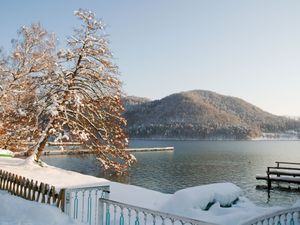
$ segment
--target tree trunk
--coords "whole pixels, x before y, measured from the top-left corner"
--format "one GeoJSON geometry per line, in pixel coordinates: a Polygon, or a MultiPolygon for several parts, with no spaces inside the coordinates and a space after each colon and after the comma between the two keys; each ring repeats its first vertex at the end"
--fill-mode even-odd
{"type": "Polygon", "coordinates": [[[31,158],[34,157],[34,160],[37,161],[39,160],[45,147],[48,140],[49,134],[49,132],[52,127],[54,120],[55,119],[51,118],[48,123],[39,140],[32,152],[31,157],[31,158]]]}
{"type": "Polygon", "coordinates": [[[37,147],[37,149],[34,153],[35,155],[35,159],[37,162],[40,158],[42,154],[48,140],[49,132],[48,134],[48,130],[46,134],[47,135],[44,135],[43,139],[40,139],[39,144],[37,147]]]}

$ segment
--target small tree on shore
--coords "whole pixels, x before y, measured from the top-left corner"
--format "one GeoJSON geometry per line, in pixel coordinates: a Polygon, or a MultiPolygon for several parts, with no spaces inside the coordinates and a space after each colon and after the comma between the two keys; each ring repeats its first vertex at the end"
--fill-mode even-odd
{"type": "MultiPolygon", "coordinates": [[[[78,29],[74,29],[74,34],[67,41],[68,49],[58,51],[56,55],[51,54],[51,51],[47,51],[49,54],[45,59],[43,70],[39,71],[35,76],[25,76],[30,85],[21,84],[25,87],[26,98],[22,99],[21,104],[23,109],[27,105],[33,105],[32,116],[25,116],[25,124],[31,128],[33,132],[31,138],[36,142],[35,146],[27,151],[32,154],[31,159],[39,160],[47,142],[50,137],[60,139],[63,137],[78,141],[82,143],[92,151],[96,153],[97,157],[105,168],[111,168],[118,172],[124,171],[135,159],[123,149],[127,146],[127,139],[123,129],[126,124],[126,120],[122,117],[123,107],[121,103],[121,83],[118,77],[118,68],[112,61],[112,56],[109,50],[107,38],[104,34],[104,27],[101,21],[97,20],[92,12],[86,11],[80,9],[74,13],[82,22],[82,26],[78,29]]],[[[16,123],[22,126],[22,117],[18,116],[16,123]]],[[[2,79],[6,79],[6,73],[1,73],[2,79]]],[[[24,137],[18,135],[14,135],[24,141],[24,137]]],[[[4,92],[8,90],[8,87],[2,87],[4,92]]],[[[6,113],[6,107],[3,107],[3,113],[6,113]]],[[[2,137],[8,137],[7,131],[2,137]]],[[[9,114],[7,118],[12,118],[9,114]]]]}

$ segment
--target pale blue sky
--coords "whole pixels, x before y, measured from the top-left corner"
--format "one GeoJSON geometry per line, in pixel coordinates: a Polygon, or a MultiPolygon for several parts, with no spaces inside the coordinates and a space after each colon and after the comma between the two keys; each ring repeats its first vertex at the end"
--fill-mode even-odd
{"type": "Polygon", "coordinates": [[[0,45],[9,50],[11,38],[16,37],[16,30],[23,25],[28,25],[32,22],[39,21],[50,31],[56,32],[62,40],[78,22],[73,15],[73,11],[81,7],[94,11],[107,25],[107,32],[110,36],[111,46],[116,62],[119,66],[124,84],[124,89],[127,94],[158,99],[175,92],[196,89],[202,89],[215,91],[219,93],[243,98],[267,111],[280,115],[300,115],[300,92],[299,88],[300,80],[300,1],[278,0],[242,0],[230,1],[202,0],[90,0],[2,0],[0,4],[0,45]]]}

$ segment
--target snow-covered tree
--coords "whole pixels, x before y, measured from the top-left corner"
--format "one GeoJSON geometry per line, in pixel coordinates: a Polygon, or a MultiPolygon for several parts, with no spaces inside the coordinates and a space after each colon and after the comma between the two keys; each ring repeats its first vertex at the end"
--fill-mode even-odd
{"type": "Polygon", "coordinates": [[[53,70],[55,66],[55,57],[54,53],[55,47],[55,39],[54,35],[48,33],[42,28],[40,24],[34,24],[29,27],[22,27],[18,33],[20,38],[12,41],[13,45],[13,51],[9,57],[1,56],[0,63],[0,122],[0,147],[16,150],[24,149],[27,145],[23,141],[33,141],[38,134],[36,111],[37,111],[36,96],[39,83],[39,78],[53,70]]]}
{"type": "MultiPolygon", "coordinates": [[[[75,14],[82,22],[80,28],[74,30],[74,34],[67,40],[68,49],[61,50],[54,56],[52,52],[54,46],[49,37],[46,42],[41,38],[39,43],[48,44],[40,49],[37,44],[34,49],[45,50],[45,58],[40,59],[41,65],[37,66],[38,72],[30,75],[23,75],[26,82],[20,79],[20,87],[24,88],[22,95],[20,110],[14,111],[19,114],[16,124],[25,117],[24,125],[28,126],[27,130],[33,132],[31,136],[26,135],[26,139],[34,140],[36,145],[28,151],[35,160],[39,159],[50,137],[58,139],[65,138],[75,141],[79,141],[96,154],[99,160],[105,168],[111,168],[118,172],[124,171],[134,161],[133,157],[124,150],[127,145],[127,138],[123,129],[126,124],[125,120],[122,116],[123,108],[121,101],[121,84],[117,67],[112,61],[112,55],[109,49],[108,41],[104,32],[104,25],[92,12],[79,9],[75,14]]],[[[2,95],[10,91],[9,86],[12,81],[6,82],[7,86],[3,87],[2,95]]],[[[6,72],[1,72],[0,79],[6,79],[6,72]]],[[[7,107],[1,107],[3,114],[7,112],[7,107]]],[[[24,142],[24,136],[16,135],[24,142]]],[[[28,69],[26,74],[30,74],[32,70],[28,69]]],[[[8,137],[9,133],[5,133],[4,137],[8,137]]],[[[13,87],[13,91],[19,88],[13,87]]],[[[8,63],[3,63],[3,67],[8,63]]]]}

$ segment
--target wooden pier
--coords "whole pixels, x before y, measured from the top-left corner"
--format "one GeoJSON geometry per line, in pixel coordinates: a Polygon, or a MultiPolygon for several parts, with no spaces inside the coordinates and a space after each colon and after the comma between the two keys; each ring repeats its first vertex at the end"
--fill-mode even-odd
{"type": "MultiPolygon", "coordinates": [[[[95,154],[96,152],[86,148],[86,146],[79,142],[48,142],[46,147],[43,152],[42,155],[74,155],[91,154],[95,154]]],[[[141,148],[128,148],[124,150],[132,153],[141,152],[172,152],[174,151],[174,147],[145,147],[141,148]]],[[[26,156],[26,152],[15,152],[14,156],[18,157],[22,157],[26,156]]],[[[36,143],[30,142],[25,143],[29,145],[33,145],[36,143]]]]}
{"type": "Polygon", "coordinates": [[[153,147],[149,148],[129,148],[125,149],[126,151],[131,152],[167,152],[174,151],[174,147],[153,147]]]}
{"type": "Polygon", "coordinates": [[[256,179],[259,180],[265,180],[267,183],[268,192],[272,187],[272,183],[277,183],[278,185],[281,183],[293,184],[300,185],[300,163],[290,162],[275,162],[276,166],[267,167],[266,175],[256,175],[256,179]]]}
{"type": "MultiPolygon", "coordinates": [[[[89,154],[94,154],[95,152],[88,149],[74,149],[68,150],[70,149],[58,150],[59,149],[52,150],[46,150],[48,149],[44,150],[42,154],[45,155],[70,155],[89,154]]],[[[132,153],[139,152],[170,152],[174,151],[174,147],[155,147],[151,148],[130,148],[124,150],[132,153]]]]}

